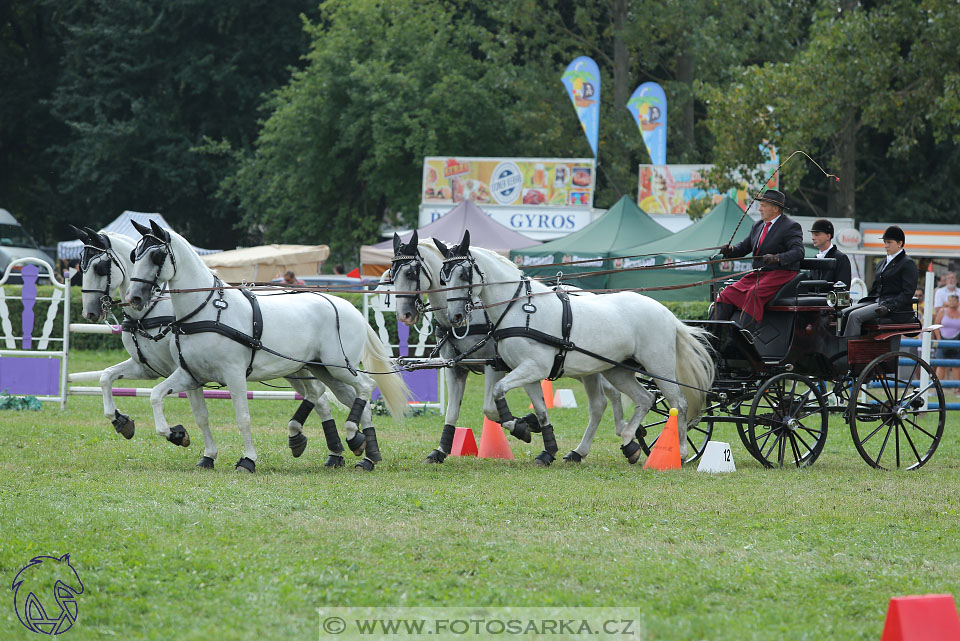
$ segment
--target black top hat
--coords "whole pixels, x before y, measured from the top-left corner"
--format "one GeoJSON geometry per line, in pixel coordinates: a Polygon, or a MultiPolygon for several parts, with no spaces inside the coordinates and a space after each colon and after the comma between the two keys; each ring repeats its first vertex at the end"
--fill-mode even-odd
{"type": "Polygon", "coordinates": [[[788,209],[785,205],[785,195],[780,191],[771,189],[767,189],[763,194],[759,196],[756,200],[761,201],[768,202],[777,206],[784,210],[788,209]]]}
{"type": "Polygon", "coordinates": [[[898,241],[905,244],[905,235],[902,229],[899,226],[893,225],[887,228],[881,238],[883,240],[891,240],[898,241]]]}
{"type": "Polygon", "coordinates": [[[817,219],[811,227],[811,232],[820,232],[828,234],[833,238],[835,233],[833,224],[827,219],[817,219]]]}

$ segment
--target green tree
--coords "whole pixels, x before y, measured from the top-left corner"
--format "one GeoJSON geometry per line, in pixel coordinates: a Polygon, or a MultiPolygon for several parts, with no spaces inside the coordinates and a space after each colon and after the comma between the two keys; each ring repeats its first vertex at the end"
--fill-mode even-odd
{"type": "Polygon", "coordinates": [[[232,203],[215,198],[219,182],[235,169],[232,155],[201,153],[196,150],[210,140],[225,142],[237,149],[249,148],[256,134],[256,112],[265,94],[283,83],[307,46],[299,15],[311,9],[309,0],[240,0],[224,3],[205,0],[169,0],[158,4],[133,0],[75,0],[62,8],[64,34],[62,72],[50,105],[58,120],[69,127],[69,133],[52,150],[57,170],[56,188],[71,205],[74,220],[103,224],[125,209],[160,212],[200,246],[233,247],[236,216],[232,203]]]}

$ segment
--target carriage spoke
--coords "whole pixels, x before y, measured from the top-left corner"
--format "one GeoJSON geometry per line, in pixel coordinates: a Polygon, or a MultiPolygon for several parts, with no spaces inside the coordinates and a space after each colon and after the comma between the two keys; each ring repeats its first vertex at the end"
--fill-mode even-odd
{"type": "MultiPolygon", "coordinates": [[[[801,442],[808,452],[812,450],[811,446],[801,437],[799,430],[794,434],[795,438],[801,442]]],[[[805,428],[803,429],[809,431],[809,428],[805,428]]]]}
{"type": "Polygon", "coordinates": [[[789,436],[791,449],[793,453],[795,465],[799,468],[801,464],[802,458],[796,443],[795,434],[791,433],[789,436]]]}
{"type": "Polygon", "coordinates": [[[904,436],[912,451],[918,463],[922,460],[920,455],[917,449],[906,428],[903,427],[904,436]]]}
{"type": "Polygon", "coordinates": [[[910,423],[915,429],[921,432],[930,438],[935,441],[936,437],[923,428],[918,424],[909,418],[905,417],[903,418],[910,423]]]}
{"type": "Polygon", "coordinates": [[[887,430],[884,438],[880,448],[875,459],[876,464],[879,465],[881,459],[883,455],[891,433],[891,428],[895,429],[895,425],[893,426],[887,424],[887,430]]]}
{"type": "Polygon", "coordinates": [[[886,419],[888,420],[882,421],[880,425],[867,435],[864,439],[860,440],[861,445],[865,444],[876,434],[885,426],[888,426],[890,418],[886,419]]]}

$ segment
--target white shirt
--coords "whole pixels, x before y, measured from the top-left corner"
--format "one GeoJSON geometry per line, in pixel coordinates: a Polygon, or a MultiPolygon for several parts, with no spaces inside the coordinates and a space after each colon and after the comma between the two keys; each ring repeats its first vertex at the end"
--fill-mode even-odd
{"type": "Polygon", "coordinates": [[[893,255],[888,255],[885,262],[883,266],[884,270],[889,264],[889,263],[899,255],[905,251],[902,249],[895,254],[893,255]]]}
{"type": "Polygon", "coordinates": [[[833,248],[832,241],[825,250],[818,252],[817,257],[818,258],[824,258],[827,253],[833,248]]]}
{"type": "Polygon", "coordinates": [[[944,306],[946,303],[948,296],[953,295],[960,295],[960,290],[955,286],[953,290],[947,289],[949,288],[945,286],[935,289],[934,304],[935,309],[944,306]]]}

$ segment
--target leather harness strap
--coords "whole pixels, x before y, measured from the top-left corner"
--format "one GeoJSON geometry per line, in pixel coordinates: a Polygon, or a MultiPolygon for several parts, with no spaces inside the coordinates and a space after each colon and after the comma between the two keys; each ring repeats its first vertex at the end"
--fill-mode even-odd
{"type": "MultiPolygon", "coordinates": [[[[556,294],[562,303],[561,338],[543,332],[532,328],[529,325],[531,315],[536,312],[536,307],[529,302],[523,306],[527,315],[525,327],[512,327],[497,329],[492,333],[495,340],[499,341],[505,338],[518,337],[530,338],[536,341],[558,349],[548,379],[555,380],[563,376],[566,355],[571,349],[584,352],[569,340],[573,321],[571,308],[568,293],[557,289],[556,294]]],[[[530,293],[528,280],[528,287],[530,293]]]]}

